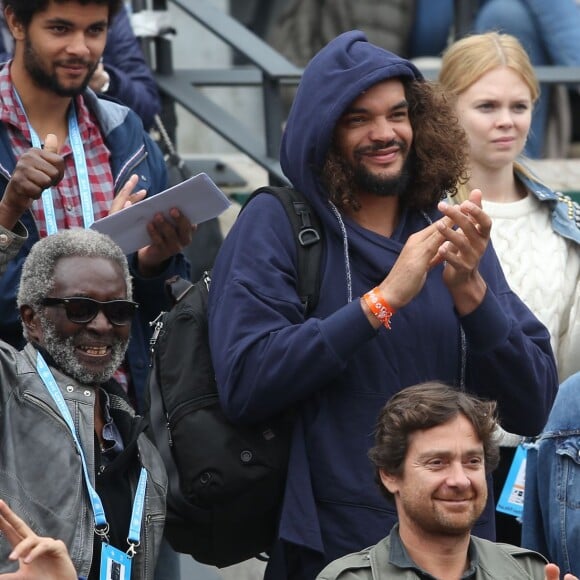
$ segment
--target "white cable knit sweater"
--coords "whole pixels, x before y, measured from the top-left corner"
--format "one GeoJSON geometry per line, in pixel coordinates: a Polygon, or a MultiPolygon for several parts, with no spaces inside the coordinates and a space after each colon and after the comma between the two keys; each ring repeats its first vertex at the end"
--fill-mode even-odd
{"type": "Polygon", "coordinates": [[[497,203],[483,200],[483,207],[493,221],[491,239],[510,286],[550,331],[553,350],[558,364],[560,382],[580,369],[580,247],[555,233],[551,225],[551,216],[547,206],[541,204],[532,194],[521,200],[510,203],[497,203]]]}

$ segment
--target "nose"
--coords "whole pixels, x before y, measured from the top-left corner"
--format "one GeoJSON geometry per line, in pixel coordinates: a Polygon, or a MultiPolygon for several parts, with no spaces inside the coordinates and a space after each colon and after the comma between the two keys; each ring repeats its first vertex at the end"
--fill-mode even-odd
{"type": "Polygon", "coordinates": [[[84,31],[80,30],[72,35],[70,41],[67,46],[67,52],[72,55],[79,57],[84,57],[88,55],[90,51],[85,36],[84,31]]]}
{"type": "Polygon", "coordinates": [[[454,488],[463,490],[469,488],[471,485],[471,481],[467,475],[465,468],[461,462],[453,462],[450,466],[446,482],[448,486],[454,488]]]}
{"type": "Polygon", "coordinates": [[[377,117],[374,121],[370,127],[369,135],[369,139],[373,141],[377,141],[386,142],[392,140],[395,136],[395,132],[392,123],[387,119],[383,117],[377,117]]]}
{"type": "Polygon", "coordinates": [[[94,319],[89,322],[86,326],[91,329],[95,332],[99,333],[110,332],[113,328],[112,324],[104,313],[100,308],[94,319]]]}
{"type": "Polygon", "coordinates": [[[498,115],[496,123],[499,127],[509,127],[513,125],[513,120],[511,111],[507,108],[503,108],[498,111],[498,115]]]}

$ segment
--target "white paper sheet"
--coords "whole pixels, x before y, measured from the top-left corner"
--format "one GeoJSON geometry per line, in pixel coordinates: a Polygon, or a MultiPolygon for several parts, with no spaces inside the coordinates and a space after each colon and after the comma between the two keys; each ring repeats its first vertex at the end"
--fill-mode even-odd
{"type": "Polygon", "coordinates": [[[171,208],[178,208],[194,225],[218,216],[232,204],[224,193],[220,190],[207,174],[201,173],[185,181],[164,191],[143,200],[129,207],[94,222],[91,228],[108,235],[119,245],[126,255],[150,244],[151,240],[146,228],[147,224],[151,221],[156,213],[161,212],[169,219],[168,213],[171,208]]]}

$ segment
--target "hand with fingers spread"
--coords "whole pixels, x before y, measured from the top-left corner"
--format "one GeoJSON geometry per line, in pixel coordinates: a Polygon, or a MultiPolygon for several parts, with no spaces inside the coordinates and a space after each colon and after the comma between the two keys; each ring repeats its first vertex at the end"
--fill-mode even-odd
{"type": "Polygon", "coordinates": [[[156,275],[163,269],[165,261],[182,250],[191,242],[196,226],[191,223],[178,208],[172,208],[167,217],[160,213],[156,214],[147,227],[152,243],[138,251],[138,265],[140,273],[145,277],[151,277],[156,275]]]}
{"type": "Polygon", "coordinates": [[[52,134],[47,134],[43,149],[31,148],[22,155],[18,160],[0,203],[0,224],[6,228],[12,230],[20,218],[31,206],[33,201],[40,198],[44,190],[58,184],[64,174],[64,158],[58,154],[58,142],[56,136],[52,134]]]}
{"type": "Polygon", "coordinates": [[[141,189],[135,192],[134,189],[138,182],[138,175],[133,174],[124,185],[114,199],[109,210],[109,215],[115,213],[140,201],[146,197],[146,189],[141,189]]]}
{"type": "MultiPolygon", "coordinates": [[[[152,222],[148,226],[148,231],[151,238],[152,244],[141,249],[138,253],[138,261],[140,273],[145,277],[153,276],[163,269],[163,263],[172,256],[183,250],[191,241],[195,228],[177,208],[171,208],[169,215],[169,219],[160,213],[155,216],[152,222]]],[[[144,189],[133,191],[138,182],[138,175],[132,175],[119,192],[113,201],[109,213],[109,215],[136,203],[147,197],[144,189]]]]}
{"type": "Polygon", "coordinates": [[[9,557],[10,560],[19,561],[19,570],[12,573],[0,574],[0,579],[7,580],[77,580],[78,577],[65,545],[62,541],[36,535],[8,506],[4,501],[0,500],[0,530],[14,549],[9,557]]]}
{"type": "Polygon", "coordinates": [[[458,205],[451,205],[441,202],[438,207],[448,220],[441,219],[435,224],[444,240],[438,250],[438,257],[445,261],[443,279],[452,296],[458,312],[463,315],[467,314],[475,309],[483,300],[487,287],[479,272],[479,263],[486,250],[490,240],[491,220],[481,207],[481,191],[476,189],[471,192],[469,199],[458,205]],[[450,219],[454,226],[448,225],[450,219]]]}

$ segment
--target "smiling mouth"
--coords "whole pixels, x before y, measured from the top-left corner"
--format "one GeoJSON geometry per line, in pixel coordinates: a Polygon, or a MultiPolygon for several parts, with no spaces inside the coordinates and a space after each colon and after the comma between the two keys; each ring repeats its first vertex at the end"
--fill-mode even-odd
{"type": "Polygon", "coordinates": [[[72,72],[75,73],[81,73],[87,71],[89,67],[85,64],[81,63],[62,63],[58,66],[66,71],[72,72]]]}
{"type": "Polygon", "coordinates": [[[109,351],[109,346],[80,346],[76,347],[85,354],[89,356],[98,358],[99,357],[103,357],[107,355],[109,351]]]}

